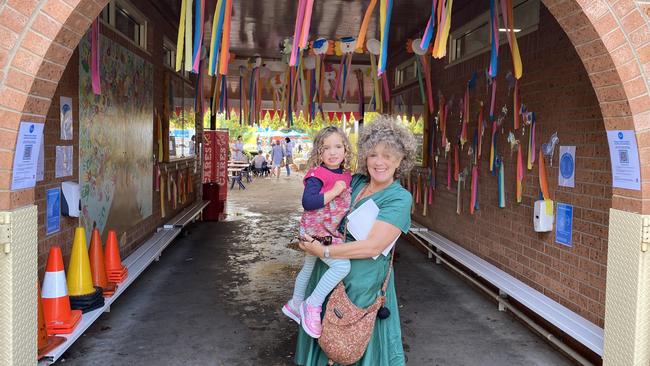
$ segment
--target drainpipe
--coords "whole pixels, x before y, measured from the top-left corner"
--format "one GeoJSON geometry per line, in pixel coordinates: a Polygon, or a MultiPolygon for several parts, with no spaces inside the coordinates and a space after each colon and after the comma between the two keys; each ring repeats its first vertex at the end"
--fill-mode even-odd
{"type": "Polygon", "coordinates": [[[439,253],[433,250],[413,234],[408,234],[413,238],[431,254],[459,274],[481,289],[498,303],[500,308],[504,308],[511,312],[540,335],[565,353],[571,357],[581,365],[586,366],[594,366],[593,364],[567,345],[538,324],[533,321],[533,320],[511,304],[504,298],[487,287],[450,262],[439,253]]]}

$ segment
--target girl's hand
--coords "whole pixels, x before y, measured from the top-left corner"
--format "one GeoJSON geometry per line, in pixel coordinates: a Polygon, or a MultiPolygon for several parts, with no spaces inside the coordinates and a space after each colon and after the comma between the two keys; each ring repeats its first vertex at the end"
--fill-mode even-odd
{"type": "Polygon", "coordinates": [[[309,254],[319,257],[323,257],[324,253],[324,246],[318,241],[313,238],[306,233],[303,238],[299,241],[299,247],[304,251],[309,254]]]}
{"type": "Polygon", "coordinates": [[[336,194],[337,196],[344,192],[347,188],[347,186],[345,182],[340,180],[338,181],[336,181],[334,185],[334,189],[336,189],[337,194],[336,194]]]}

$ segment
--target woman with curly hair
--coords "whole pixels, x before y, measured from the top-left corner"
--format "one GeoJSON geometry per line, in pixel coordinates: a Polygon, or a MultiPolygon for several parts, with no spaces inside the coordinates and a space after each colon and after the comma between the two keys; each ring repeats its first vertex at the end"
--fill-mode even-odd
{"type": "MultiPolygon", "coordinates": [[[[415,150],[415,139],[405,126],[393,117],[383,116],[365,126],[358,140],[358,173],[351,178],[351,212],[368,200],[372,199],[379,209],[377,218],[365,240],[356,240],[348,234],[343,245],[325,246],[308,236],[300,242],[300,248],[309,254],[321,258],[350,259],[350,271],[343,281],[347,295],[356,306],[364,308],[374,303],[380,291],[391,263],[390,255],[384,256],[380,254],[403,233],[407,233],[410,225],[411,194],[400,185],[399,178],[408,172],[414,164],[415,150]]],[[[386,319],[376,319],[374,329],[365,354],[355,365],[364,366],[400,366],[405,364],[402,342],[397,300],[394,284],[394,275],[391,271],[386,292],[385,306],[391,313],[386,319]]],[[[297,365],[314,366],[328,365],[328,357],[320,348],[317,341],[303,332],[299,332],[295,361],[297,365]]],[[[317,261],[307,291],[313,289],[327,268],[322,262],[317,261]]],[[[344,219],[339,230],[343,232],[344,219]]]]}

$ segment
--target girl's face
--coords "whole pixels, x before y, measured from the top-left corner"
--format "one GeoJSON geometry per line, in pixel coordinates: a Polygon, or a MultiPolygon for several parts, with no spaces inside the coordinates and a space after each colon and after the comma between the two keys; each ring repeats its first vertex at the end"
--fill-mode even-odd
{"type": "Polygon", "coordinates": [[[379,143],[368,155],[366,160],[368,172],[372,180],[379,184],[389,184],[393,182],[396,169],[399,167],[402,159],[402,155],[393,149],[388,147],[383,143],[379,143]]]}
{"type": "Polygon", "coordinates": [[[341,165],[345,158],[346,151],[345,150],[345,146],[342,137],[337,133],[333,133],[327,137],[323,140],[323,144],[321,148],[321,161],[327,168],[332,169],[338,169],[341,165]]]}

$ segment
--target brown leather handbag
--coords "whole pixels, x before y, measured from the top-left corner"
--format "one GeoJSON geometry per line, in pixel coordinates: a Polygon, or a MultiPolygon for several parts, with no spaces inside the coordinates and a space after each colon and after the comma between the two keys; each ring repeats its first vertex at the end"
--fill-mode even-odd
{"type": "Polygon", "coordinates": [[[343,282],[339,283],[332,292],[327,303],[324,318],[322,322],[322,332],[319,341],[320,348],[325,352],[329,359],[329,364],[351,365],[359,360],[364,355],[373,332],[378,311],[384,305],[386,290],[392,269],[394,250],[391,256],[391,262],[381,290],[374,303],[365,308],[361,308],[352,303],[346,294],[343,282]]]}

